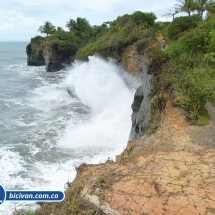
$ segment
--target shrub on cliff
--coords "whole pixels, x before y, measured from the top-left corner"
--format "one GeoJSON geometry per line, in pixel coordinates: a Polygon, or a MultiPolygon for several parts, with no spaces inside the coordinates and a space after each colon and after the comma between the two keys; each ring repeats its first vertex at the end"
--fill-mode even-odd
{"type": "MultiPolygon", "coordinates": [[[[96,51],[104,56],[110,56],[114,57],[118,59],[120,57],[120,53],[129,45],[133,44],[133,43],[146,37],[144,33],[150,26],[154,24],[156,17],[153,13],[145,13],[138,11],[131,15],[125,14],[124,16],[120,16],[115,20],[110,23],[110,27],[105,29],[100,35],[95,42],[89,44],[78,51],[75,57],[79,59],[84,59],[91,55],[93,55],[96,51]]],[[[138,47],[144,46],[145,41],[142,40],[142,43],[139,43],[138,47]]],[[[148,38],[152,39],[154,35],[154,30],[153,32],[148,38]]]]}
{"type": "MultiPolygon", "coordinates": [[[[36,36],[33,38],[31,38],[31,43],[29,45],[31,44],[31,49],[35,50],[37,52],[41,51],[41,49],[42,45],[45,40],[45,38],[41,36],[36,36]]],[[[27,47],[29,47],[28,45],[27,47]]]]}
{"type": "Polygon", "coordinates": [[[179,17],[175,18],[169,25],[167,28],[167,35],[170,39],[175,40],[176,40],[181,36],[182,36],[184,32],[185,32],[189,29],[195,28],[197,27],[199,22],[200,22],[200,19],[198,15],[192,15],[194,16],[189,16],[179,17]]]}

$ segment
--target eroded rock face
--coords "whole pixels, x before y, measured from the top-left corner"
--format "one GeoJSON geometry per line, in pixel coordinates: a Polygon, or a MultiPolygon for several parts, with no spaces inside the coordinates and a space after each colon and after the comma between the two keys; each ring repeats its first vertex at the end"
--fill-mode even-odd
{"type": "Polygon", "coordinates": [[[40,44],[40,47],[37,47],[37,50],[33,50],[31,42],[26,48],[27,56],[27,62],[29,66],[39,66],[46,65],[46,71],[49,72],[55,72],[65,68],[71,65],[71,61],[77,50],[77,47],[71,44],[64,42],[66,43],[59,43],[47,40],[40,44]]]}
{"type": "Polygon", "coordinates": [[[45,65],[45,60],[42,54],[42,50],[38,51],[34,50],[31,45],[32,44],[28,44],[26,48],[27,58],[27,65],[30,66],[41,66],[45,65]]]}
{"type": "Polygon", "coordinates": [[[129,138],[129,140],[134,140],[139,138],[143,136],[147,129],[149,125],[150,117],[150,109],[151,111],[150,102],[150,98],[149,96],[151,88],[151,83],[152,77],[148,72],[147,62],[145,59],[145,64],[142,69],[141,72],[141,86],[137,88],[136,92],[134,96],[134,100],[132,106],[131,106],[133,111],[132,116],[132,126],[129,138]]]}
{"type": "Polygon", "coordinates": [[[66,43],[64,44],[54,43],[50,41],[46,41],[45,44],[45,46],[43,50],[43,56],[45,60],[46,70],[48,72],[55,72],[65,68],[69,66],[71,66],[71,61],[77,50],[77,48],[73,45],[66,43]]]}

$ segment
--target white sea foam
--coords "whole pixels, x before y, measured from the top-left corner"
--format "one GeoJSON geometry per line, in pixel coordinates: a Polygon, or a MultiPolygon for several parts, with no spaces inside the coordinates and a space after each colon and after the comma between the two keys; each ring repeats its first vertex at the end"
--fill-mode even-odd
{"type": "Polygon", "coordinates": [[[66,80],[66,82],[71,91],[75,93],[82,103],[88,106],[92,112],[92,116],[90,120],[86,122],[75,124],[73,120],[71,120],[69,125],[66,129],[64,136],[59,143],[59,147],[78,149],[81,153],[81,149],[88,147],[91,148],[95,147],[101,149],[101,152],[90,159],[89,162],[94,162],[103,161],[109,157],[115,158],[114,156],[122,151],[127,142],[129,131],[131,126],[131,122],[130,118],[131,114],[131,105],[133,97],[133,93],[122,79],[121,74],[126,72],[121,70],[123,69],[116,65],[111,61],[108,62],[98,57],[92,56],[94,57],[90,57],[89,62],[82,63],[78,62],[74,64],[69,76],[66,80]],[[102,160],[98,157],[102,157],[102,160]]]}
{"type": "MultiPolygon", "coordinates": [[[[28,81],[32,82],[25,96],[11,98],[4,100],[14,108],[18,108],[17,118],[11,118],[8,125],[4,124],[0,120],[0,124],[5,126],[5,130],[10,129],[19,135],[11,137],[11,143],[4,140],[5,145],[1,145],[0,158],[0,182],[6,189],[47,190],[63,190],[66,182],[74,179],[76,172],[74,168],[82,163],[98,163],[103,162],[109,158],[114,159],[117,154],[121,153],[127,142],[131,124],[131,104],[133,99],[134,89],[137,84],[136,79],[124,71],[122,67],[117,66],[112,60],[106,61],[94,56],[89,58],[89,62],[75,62],[67,77],[66,72],[54,73],[44,73],[44,67],[27,67],[26,65],[18,66],[14,65],[8,67],[8,70],[13,70],[17,72],[28,81]],[[66,91],[68,86],[70,94],[66,91]]],[[[21,209],[27,207],[22,204],[4,202],[0,209],[0,214],[7,215],[11,215],[14,208],[21,209]]]]}

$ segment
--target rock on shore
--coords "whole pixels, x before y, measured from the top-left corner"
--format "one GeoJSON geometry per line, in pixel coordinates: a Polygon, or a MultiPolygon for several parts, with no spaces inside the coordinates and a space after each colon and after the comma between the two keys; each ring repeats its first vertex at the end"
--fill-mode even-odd
{"type": "Polygon", "coordinates": [[[46,71],[49,72],[54,72],[62,70],[60,69],[65,69],[66,67],[71,66],[71,62],[77,50],[77,47],[71,44],[66,42],[62,43],[45,39],[40,45],[35,47],[35,46],[36,45],[31,42],[26,48],[27,56],[27,64],[30,66],[39,66],[46,65],[46,71]]]}

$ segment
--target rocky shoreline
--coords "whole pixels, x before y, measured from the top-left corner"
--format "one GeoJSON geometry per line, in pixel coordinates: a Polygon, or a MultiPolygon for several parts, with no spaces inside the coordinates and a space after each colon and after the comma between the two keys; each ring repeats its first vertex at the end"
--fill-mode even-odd
{"type": "MultiPolygon", "coordinates": [[[[175,214],[180,215],[203,214],[214,214],[215,194],[214,179],[215,175],[213,158],[215,154],[214,145],[215,140],[213,135],[209,136],[213,138],[207,142],[211,144],[205,145],[205,140],[209,135],[204,135],[199,138],[199,134],[204,134],[213,130],[214,124],[215,107],[211,104],[207,108],[212,120],[211,124],[203,127],[191,126],[187,121],[183,110],[173,105],[174,101],[173,90],[165,91],[163,87],[152,94],[152,89],[156,83],[156,76],[162,69],[159,61],[154,61],[145,54],[139,53],[135,47],[131,45],[125,48],[118,60],[128,71],[141,77],[141,85],[136,91],[134,97],[134,101],[131,107],[133,111],[132,118],[132,126],[130,134],[130,139],[125,150],[121,154],[116,157],[116,162],[109,160],[103,164],[95,165],[83,164],[77,168],[77,175],[74,181],[67,186],[65,202],[46,204],[41,204],[41,208],[35,212],[36,215],[42,214],[43,210],[48,212],[43,214],[61,214],[61,209],[69,202],[73,206],[73,211],[67,214],[73,213],[75,207],[81,207],[84,212],[89,210],[97,214],[112,214],[135,215],[146,214],[150,215],[159,214],[164,214],[168,215],[175,214]],[[150,126],[157,128],[150,133],[150,126]],[[159,116],[154,117],[153,114],[159,114],[159,116]],[[157,119],[153,122],[152,117],[157,119]],[[150,123],[157,124],[152,126],[150,123]]],[[[46,53],[46,57],[54,56],[50,52],[51,49],[45,49],[42,53],[46,53]]],[[[110,52],[108,57],[113,57],[110,52]]]]}

